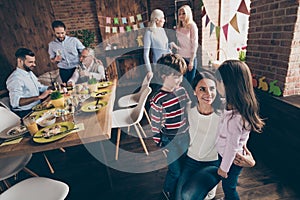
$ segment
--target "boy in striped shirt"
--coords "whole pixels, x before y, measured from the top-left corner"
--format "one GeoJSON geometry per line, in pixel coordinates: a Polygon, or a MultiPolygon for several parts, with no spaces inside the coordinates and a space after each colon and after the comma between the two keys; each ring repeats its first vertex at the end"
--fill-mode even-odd
{"type": "Polygon", "coordinates": [[[159,146],[165,148],[164,152],[167,152],[168,169],[163,188],[163,193],[167,199],[172,199],[177,183],[178,177],[180,176],[181,166],[180,160],[184,159],[189,143],[189,136],[188,131],[189,127],[186,108],[190,100],[185,88],[181,87],[180,85],[183,79],[183,74],[186,72],[187,66],[183,58],[177,54],[168,54],[161,57],[157,62],[159,70],[159,77],[161,77],[163,84],[161,88],[155,96],[150,100],[150,112],[152,129],[153,135],[159,135],[159,140],[158,142],[159,146]]]}

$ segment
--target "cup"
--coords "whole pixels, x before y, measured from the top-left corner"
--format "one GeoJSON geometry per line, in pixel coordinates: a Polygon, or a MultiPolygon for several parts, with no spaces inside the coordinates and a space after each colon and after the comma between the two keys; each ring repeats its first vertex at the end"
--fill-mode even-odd
{"type": "Polygon", "coordinates": [[[34,116],[30,116],[28,117],[23,120],[24,124],[25,125],[32,136],[38,131],[38,127],[34,116]]]}

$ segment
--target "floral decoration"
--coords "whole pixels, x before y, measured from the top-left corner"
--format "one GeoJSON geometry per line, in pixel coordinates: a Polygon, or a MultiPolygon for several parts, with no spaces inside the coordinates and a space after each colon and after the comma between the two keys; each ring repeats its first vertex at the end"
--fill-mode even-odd
{"type": "Polygon", "coordinates": [[[237,48],[238,54],[239,52],[238,59],[241,61],[246,61],[246,50],[247,46],[244,46],[240,48],[237,48]]]}

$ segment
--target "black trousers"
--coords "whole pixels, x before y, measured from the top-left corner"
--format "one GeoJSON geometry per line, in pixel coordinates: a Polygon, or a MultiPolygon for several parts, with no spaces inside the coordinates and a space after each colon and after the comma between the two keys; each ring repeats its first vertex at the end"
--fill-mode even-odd
{"type": "Polygon", "coordinates": [[[63,83],[67,83],[68,81],[72,76],[76,68],[68,69],[63,69],[59,68],[59,74],[61,79],[63,83]]]}

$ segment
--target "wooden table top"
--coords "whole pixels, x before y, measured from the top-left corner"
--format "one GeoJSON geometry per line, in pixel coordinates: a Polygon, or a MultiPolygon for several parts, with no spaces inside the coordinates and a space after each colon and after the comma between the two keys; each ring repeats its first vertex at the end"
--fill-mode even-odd
{"type": "MultiPolygon", "coordinates": [[[[79,145],[87,143],[99,141],[106,140],[110,139],[111,135],[112,119],[112,114],[115,98],[117,80],[114,80],[112,85],[111,85],[106,88],[112,91],[111,93],[100,99],[109,103],[104,107],[95,112],[88,113],[80,112],[74,115],[74,120],[76,124],[83,123],[84,125],[84,130],[79,132],[73,133],[59,140],[53,142],[42,144],[35,143],[32,139],[28,137],[24,137],[21,142],[17,144],[13,144],[2,146],[0,146],[0,158],[40,152],[72,146],[79,145]]],[[[91,96],[84,104],[90,101],[96,100],[91,96]]]]}

